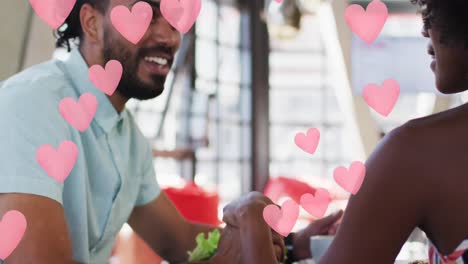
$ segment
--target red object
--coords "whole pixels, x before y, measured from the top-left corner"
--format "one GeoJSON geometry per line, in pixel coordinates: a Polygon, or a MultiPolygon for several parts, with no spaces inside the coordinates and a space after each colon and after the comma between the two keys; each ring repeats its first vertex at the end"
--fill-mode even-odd
{"type": "Polygon", "coordinates": [[[188,220],[194,222],[217,226],[221,223],[218,217],[218,212],[219,198],[218,194],[206,191],[192,182],[181,188],[172,188],[174,187],[165,188],[164,191],[182,215],[188,220]]]}
{"type": "Polygon", "coordinates": [[[278,203],[279,200],[284,197],[288,197],[295,201],[296,203],[300,204],[300,199],[303,194],[309,193],[315,195],[316,188],[315,188],[304,182],[295,179],[283,177],[278,177],[274,178],[271,178],[265,187],[264,194],[272,200],[273,202],[278,203]]]}

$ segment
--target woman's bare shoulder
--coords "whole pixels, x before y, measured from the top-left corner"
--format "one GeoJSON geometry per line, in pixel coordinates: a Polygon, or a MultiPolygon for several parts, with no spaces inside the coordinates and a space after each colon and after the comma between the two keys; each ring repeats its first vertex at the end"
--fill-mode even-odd
{"type": "Polygon", "coordinates": [[[468,120],[468,103],[460,106],[437,113],[414,119],[410,120],[401,127],[408,129],[423,130],[430,133],[433,132],[438,132],[437,128],[442,128],[451,129],[455,126],[460,125],[460,120],[468,120]]]}
{"type": "Polygon", "coordinates": [[[468,123],[468,114],[460,109],[452,109],[452,110],[429,116],[411,120],[390,132],[380,143],[368,159],[366,163],[366,168],[369,172],[368,176],[374,177],[368,181],[383,188],[387,185],[394,186],[399,182],[405,183],[398,186],[399,191],[412,195],[424,197],[432,187],[441,188],[440,175],[448,176],[449,172],[447,168],[457,162],[457,153],[464,152],[468,144],[468,123]]]}
{"type": "MultiPolygon", "coordinates": [[[[427,151],[437,149],[439,149],[439,144],[448,144],[447,139],[454,139],[457,135],[456,130],[459,131],[464,125],[468,131],[468,105],[463,105],[446,111],[410,120],[401,126],[393,130],[384,138],[383,142],[391,145],[391,148],[410,153],[420,153],[416,156],[413,156],[413,160],[416,162],[418,157],[422,157],[427,162],[427,158],[420,151],[427,151]]],[[[465,134],[462,134],[463,138],[467,138],[465,134]]]]}
{"type": "Polygon", "coordinates": [[[387,134],[366,161],[366,169],[369,173],[368,176],[375,179],[369,179],[369,182],[382,187],[383,189],[387,185],[396,186],[402,182],[406,183],[399,185],[398,189],[403,192],[407,186],[410,194],[424,181],[432,181],[430,174],[423,172],[431,169],[431,166],[435,166],[440,159],[440,155],[445,155],[439,151],[443,143],[440,139],[441,137],[440,130],[446,126],[439,121],[437,115],[429,118],[411,120],[387,134]]]}

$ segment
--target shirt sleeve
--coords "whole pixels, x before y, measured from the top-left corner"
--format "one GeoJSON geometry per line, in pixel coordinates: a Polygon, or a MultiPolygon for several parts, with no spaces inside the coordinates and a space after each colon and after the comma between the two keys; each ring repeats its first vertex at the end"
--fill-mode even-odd
{"type": "Polygon", "coordinates": [[[135,206],[141,206],[147,204],[152,201],[158,197],[161,191],[160,187],[157,181],[153,163],[153,158],[149,142],[146,145],[145,163],[140,187],[140,191],[135,206]]]}
{"type": "Polygon", "coordinates": [[[45,170],[41,167],[36,157],[37,149],[44,144],[52,145],[55,150],[65,140],[69,140],[70,136],[69,129],[66,122],[59,113],[58,105],[60,100],[59,96],[50,92],[42,85],[34,85],[27,83],[23,85],[5,85],[1,88],[0,97],[0,193],[18,193],[40,195],[54,200],[62,204],[63,183],[58,182],[47,174],[45,170]]]}

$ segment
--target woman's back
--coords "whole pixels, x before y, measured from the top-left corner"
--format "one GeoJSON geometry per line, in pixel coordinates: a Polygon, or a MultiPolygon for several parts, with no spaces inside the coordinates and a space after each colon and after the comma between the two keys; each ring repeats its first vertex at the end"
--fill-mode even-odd
{"type": "Polygon", "coordinates": [[[409,122],[406,126],[411,130],[415,130],[407,141],[414,142],[414,147],[420,150],[420,154],[416,157],[407,157],[409,162],[418,164],[420,171],[416,177],[420,177],[420,184],[413,187],[416,193],[427,196],[428,211],[424,213],[420,228],[425,231],[434,246],[443,255],[449,255],[455,251],[468,248],[468,240],[462,245],[463,240],[468,237],[468,109],[468,105],[464,105],[445,112],[409,122]],[[428,189],[431,194],[427,194],[428,189]]]}
{"type": "Polygon", "coordinates": [[[385,137],[366,163],[366,177],[362,186],[358,193],[350,199],[342,224],[332,245],[320,263],[375,263],[376,259],[383,263],[392,263],[404,243],[414,228],[418,227],[426,233],[431,242],[442,255],[449,255],[456,251],[468,235],[468,104],[451,110],[424,118],[413,120],[394,130],[385,137]]]}

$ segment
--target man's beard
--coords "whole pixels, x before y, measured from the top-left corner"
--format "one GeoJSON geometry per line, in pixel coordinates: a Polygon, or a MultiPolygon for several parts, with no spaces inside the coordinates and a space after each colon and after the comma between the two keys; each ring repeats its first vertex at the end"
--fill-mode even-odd
{"type": "Polygon", "coordinates": [[[106,63],[110,60],[117,60],[122,64],[123,70],[122,77],[116,90],[123,96],[128,99],[135,98],[133,99],[143,100],[152,99],[158,96],[163,92],[166,76],[153,75],[151,78],[152,80],[152,84],[143,82],[137,75],[138,65],[143,56],[140,52],[133,56],[130,51],[121,45],[118,40],[112,39],[111,38],[107,29],[104,33],[104,39],[103,58],[106,63]]]}

